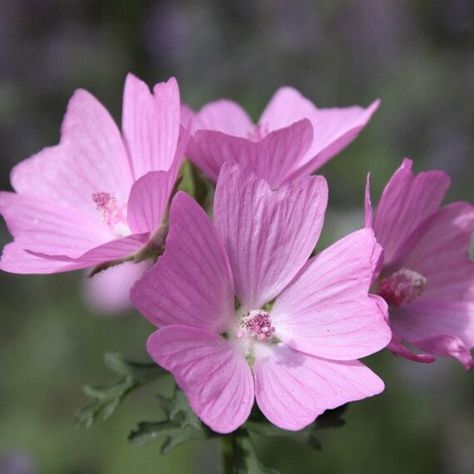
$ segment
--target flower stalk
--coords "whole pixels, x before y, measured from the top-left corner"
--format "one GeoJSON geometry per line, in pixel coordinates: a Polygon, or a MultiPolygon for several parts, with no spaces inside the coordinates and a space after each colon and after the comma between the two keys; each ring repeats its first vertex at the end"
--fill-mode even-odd
{"type": "Polygon", "coordinates": [[[235,443],[234,434],[230,434],[222,437],[222,470],[223,474],[234,474],[234,449],[235,443]]]}

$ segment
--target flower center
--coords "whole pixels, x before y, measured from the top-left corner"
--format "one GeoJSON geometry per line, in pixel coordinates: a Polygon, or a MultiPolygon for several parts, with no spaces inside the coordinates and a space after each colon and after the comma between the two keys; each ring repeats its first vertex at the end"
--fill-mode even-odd
{"type": "Polygon", "coordinates": [[[101,214],[103,222],[109,226],[113,231],[119,235],[126,235],[128,227],[126,224],[126,218],[123,206],[120,206],[115,197],[109,193],[105,192],[96,192],[92,194],[92,198],[96,206],[97,211],[101,214]]]}
{"type": "Polygon", "coordinates": [[[389,277],[381,279],[378,294],[384,298],[389,305],[396,307],[412,302],[413,300],[422,295],[426,288],[427,284],[427,280],[422,274],[409,269],[403,268],[391,274],[389,277]]]}
{"type": "Polygon", "coordinates": [[[237,338],[249,337],[253,337],[262,342],[270,341],[274,335],[275,329],[272,325],[270,315],[266,311],[260,310],[251,310],[243,317],[240,325],[237,331],[237,338]]]}

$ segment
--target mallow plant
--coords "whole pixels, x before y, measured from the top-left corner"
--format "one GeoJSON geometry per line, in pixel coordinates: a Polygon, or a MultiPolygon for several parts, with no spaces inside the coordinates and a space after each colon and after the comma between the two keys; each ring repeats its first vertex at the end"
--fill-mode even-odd
{"type": "Polygon", "coordinates": [[[330,192],[325,177],[313,174],[357,137],[379,106],[379,99],[367,107],[319,109],[293,87],[279,88],[255,125],[241,106],[225,98],[209,103],[196,112],[181,102],[178,83],[174,78],[150,88],[130,73],[125,82],[121,130],[98,100],[85,90],[77,90],[69,102],[58,145],[48,147],[14,167],[11,173],[12,190],[0,192],[0,211],[13,238],[3,249],[0,268],[10,273],[43,274],[88,269],[95,300],[111,309],[128,300],[153,327],[147,341],[130,340],[130,345],[144,344],[151,360],[138,363],[108,352],[104,363],[119,376],[114,384],[84,387],[92,402],[77,412],[77,424],[89,426],[98,418],[109,418],[127,394],[148,383],[173,378],[175,388],[171,397],[157,396],[164,416],[161,420],[140,421],[128,438],[135,444],[161,439],[163,453],[189,440],[222,439],[224,472],[276,472],[260,464],[251,439],[253,435],[285,437],[318,449],[318,429],[344,424],[341,416],[347,404],[383,393],[383,379],[360,360],[384,349],[415,362],[432,363],[439,357],[453,357],[469,371],[474,366],[471,353],[474,343],[474,263],[468,253],[474,227],[474,207],[465,201],[441,205],[450,182],[446,173],[434,170],[413,174],[412,161],[406,158],[387,184],[376,206],[372,206],[369,178],[366,185],[365,221],[355,230],[322,250],[314,251],[322,229],[330,192]]]}

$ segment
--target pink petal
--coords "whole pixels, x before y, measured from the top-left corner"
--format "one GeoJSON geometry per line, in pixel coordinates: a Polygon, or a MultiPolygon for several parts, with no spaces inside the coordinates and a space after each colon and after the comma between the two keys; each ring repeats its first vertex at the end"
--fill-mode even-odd
{"type": "Polygon", "coordinates": [[[342,239],[310,260],[301,272],[276,300],[271,312],[272,320],[276,330],[275,336],[293,348],[317,356],[338,360],[350,360],[369,355],[385,347],[390,341],[391,333],[386,321],[386,306],[381,299],[372,298],[368,292],[381,250],[370,229],[364,229],[353,233],[342,239]]]}
{"type": "Polygon", "coordinates": [[[40,198],[30,197],[8,192],[0,192],[0,213],[7,223],[10,232],[15,238],[15,245],[22,249],[32,250],[38,252],[69,255],[71,257],[76,257],[93,247],[113,238],[113,234],[103,225],[96,223],[80,210],[40,198]]]}
{"type": "MultiPolygon", "coordinates": [[[[462,352],[471,350],[474,346],[474,303],[470,302],[459,302],[455,299],[451,302],[435,301],[414,303],[404,308],[399,308],[390,312],[390,318],[393,329],[397,335],[416,347],[433,355],[450,355],[449,351],[460,354],[459,348],[462,347],[462,352]],[[438,351],[430,350],[430,340],[438,341],[442,341],[438,351]],[[447,340],[446,348],[442,354],[441,351],[447,340]],[[428,345],[422,342],[428,340],[428,345]],[[454,346],[450,344],[455,341],[454,346]]],[[[460,360],[460,358],[452,355],[460,360]]]]}
{"type": "Polygon", "coordinates": [[[292,87],[285,86],[278,89],[270,100],[263,112],[259,120],[259,125],[269,130],[276,130],[287,126],[298,120],[305,118],[312,120],[313,116],[317,113],[317,109],[313,103],[302,95],[301,93],[292,87]]]}
{"type": "Polygon", "coordinates": [[[49,274],[67,271],[66,266],[63,260],[57,260],[47,259],[30,253],[23,249],[22,246],[15,243],[11,243],[4,246],[0,261],[0,270],[12,273],[21,274],[49,274]]]}
{"type": "Polygon", "coordinates": [[[177,383],[186,394],[192,408],[203,422],[215,431],[224,434],[232,432],[244,423],[250,414],[254,398],[254,386],[250,369],[245,358],[231,342],[217,335],[200,329],[177,325],[172,325],[158,330],[149,337],[147,344],[147,350],[156,363],[173,373],[177,383]]]}
{"type": "Polygon", "coordinates": [[[455,336],[442,335],[423,341],[417,341],[414,345],[431,354],[438,356],[449,356],[455,358],[463,365],[466,370],[471,370],[474,366],[474,361],[471,355],[470,350],[461,339],[455,336]]]}
{"type": "Polygon", "coordinates": [[[274,192],[264,180],[259,179],[248,170],[233,163],[225,163],[221,170],[217,185],[214,202],[214,217],[216,227],[223,238],[232,269],[238,298],[243,306],[248,309],[261,307],[264,303],[271,301],[291,280],[301,268],[310,255],[318,239],[322,227],[327,201],[327,185],[325,179],[317,176],[307,177],[297,183],[291,183],[274,192]]]}
{"type": "Polygon", "coordinates": [[[349,145],[360,133],[365,127],[379,106],[380,101],[376,100],[365,109],[361,107],[356,106],[345,108],[319,109],[312,121],[313,127],[315,131],[315,137],[312,148],[309,149],[302,161],[305,164],[291,177],[293,178],[314,172],[349,145]]]}
{"type": "Polygon", "coordinates": [[[402,265],[423,274],[428,280],[427,289],[422,298],[427,299],[438,299],[442,297],[448,301],[474,299],[474,262],[469,256],[469,247],[474,231],[474,206],[463,202],[457,202],[443,207],[424,224],[422,229],[423,233],[411,250],[401,261],[402,265]]]}
{"type": "Polygon", "coordinates": [[[83,90],[77,90],[71,99],[62,126],[60,145],[47,148],[30,158],[18,164],[12,171],[11,179],[14,189],[21,194],[49,200],[76,208],[88,213],[100,222],[100,218],[92,195],[97,192],[107,192],[114,196],[121,205],[126,203],[132,180],[127,156],[118,129],[106,109],[90,94],[83,90]]]}
{"type": "Polygon", "coordinates": [[[314,421],[316,417],[328,409],[332,409],[349,402],[358,400],[381,393],[384,389],[384,385],[381,379],[363,364],[358,361],[330,361],[292,350],[284,345],[259,347],[254,367],[255,381],[255,391],[257,403],[264,415],[274,424],[280,428],[295,431],[300,430],[314,421]]]}
{"type": "Polygon", "coordinates": [[[227,161],[236,162],[251,169],[258,177],[263,178],[275,189],[281,186],[287,179],[296,167],[313,140],[313,133],[311,124],[308,120],[304,119],[288,127],[272,132],[259,141],[254,141],[243,138],[227,135],[221,132],[211,131],[198,131],[190,141],[188,148],[188,155],[212,180],[216,180],[222,165],[227,161]]]}
{"type": "Polygon", "coordinates": [[[365,196],[364,206],[365,214],[365,219],[364,223],[365,227],[373,228],[373,210],[371,201],[370,188],[370,172],[369,172],[366,179],[365,196]]]}
{"type": "Polygon", "coordinates": [[[387,347],[391,352],[398,356],[400,356],[413,361],[423,363],[431,363],[435,361],[434,357],[428,354],[422,354],[416,353],[412,351],[404,345],[398,337],[394,335],[391,341],[387,347]]]}
{"type": "Polygon", "coordinates": [[[85,268],[106,262],[130,256],[135,253],[147,243],[149,238],[148,232],[143,234],[135,234],[108,242],[92,249],[82,255],[78,258],[71,262],[69,269],[76,269],[85,268]]]}
{"type": "Polygon", "coordinates": [[[281,87],[274,95],[265,109],[259,121],[261,127],[271,130],[275,130],[289,125],[304,118],[308,118],[312,123],[314,131],[314,139],[312,145],[301,161],[301,167],[291,179],[312,173],[353,141],[368,122],[379,105],[379,100],[375,101],[366,109],[356,106],[344,108],[318,109],[315,105],[296,90],[290,87],[281,87]]]}
{"type": "Polygon", "coordinates": [[[156,264],[133,288],[131,294],[132,302],[138,310],[154,324],[158,326],[176,324],[185,324],[219,332],[225,330],[234,316],[234,292],[230,267],[222,244],[210,220],[202,208],[185,193],[179,192],[174,199],[170,213],[170,229],[166,242],[166,251],[156,264]]]}
{"type": "Polygon", "coordinates": [[[156,84],[152,94],[146,84],[134,76],[130,74],[127,77],[124,94],[123,115],[123,132],[130,153],[135,179],[139,178],[150,171],[168,170],[171,166],[175,157],[180,129],[180,98],[178,85],[175,79],[171,78],[166,82],[156,84]]]}
{"type": "Polygon", "coordinates": [[[192,126],[194,118],[195,113],[193,109],[189,106],[186,104],[182,103],[181,106],[180,113],[181,117],[181,125],[185,128],[187,128],[189,124],[190,125],[192,131],[192,126]]]}
{"type": "Polygon", "coordinates": [[[113,315],[127,310],[132,307],[129,296],[131,287],[151,266],[151,261],[147,260],[138,263],[128,262],[112,267],[89,278],[85,278],[84,285],[84,296],[87,304],[94,312],[113,315]]]}
{"type": "Polygon", "coordinates": [[[54,254],[49,254],[32,250],[26,250],[26,252],[34,256],[44,258],[42,259],[58,262],[63,262],[64,266],[59,271],[68,271],[87,268],[98,265],[102,263],[124,258],[131,256],[147,243],[149,234],[136,234],[113,240],[93,248],[76,258],[72,258],[66,255],[54,254]]]}
{"type": "Polygon", "coordinates": [[[253,131],[255,127],[251,119],[242,107],[233,101],[225,99],[221,99],[207,104],[198,112],[194,113],[193,131],[202,130],[210,130],[219,131],[231,135],[242,137],[248,137],[253,131]]]}
{"type": "Polygon", "coordinates": [[[132,187],[128,203],[127,218],[130,228],[134,233],[154,232],[160,227],[167,208],[169,197],[174,185],[174,173],[167,171],[153,171],[146,174],[137,180],[132,187]]]}
{"type": "Polygon", "coordinates": [[[377,239],[384,249],[384,262],[386,266],[393,264],[406,253],[420,235],[417,231],[418,226],[437,210],[450,184],[449,177],[443,171],[436,171],[422,172],[415,176],[412,172],[412,161],[406,158],[400,167],[394,174],[385,188],[378,205],[374,223],[374,228],[377,239]]]}

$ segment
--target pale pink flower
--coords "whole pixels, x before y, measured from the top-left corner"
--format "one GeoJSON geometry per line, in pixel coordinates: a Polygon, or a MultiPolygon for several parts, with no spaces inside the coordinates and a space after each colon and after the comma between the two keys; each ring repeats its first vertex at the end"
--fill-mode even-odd
{"type": "Polygon", "coordinates": [[[384,250],[378,279],[375,284],[376,291],[388,302],[393,339],[389,347],[396,354],[421,362],[432,362],[436,356],[450,356],[456,358],[468,369],[474,366],[470,351],[474,345],[474,263],[469,256],[469,244],[474,231],[474,206],[464,202],[458,202],[440,207],[441,202],[450,184],[449,177],[442,171],[422,172],[415,176],[412,172],[412,161],[406,158],[388,183],[383,192],[373,219],[370,201],[369,180],[366,192],[366,225],[373,228],[376,238],[384,250]]]}
{"type": "Polygon", "coordinates": [[[271,422],[284,429],[298,430],[309,424],[324,410],[380,393],[384,389],[383,382],[357,359],[381,350],[390,341],[390,332],[386,322],[386,306],[382,300],[368,294],[374,268],[381,251],[370,228],[355,232],[309,260],[322,228],[327,199],[327,186],[324,178],[317,176],[306,177],[272,192],[267,182],[234,163],[225,163],[221,169],[215,194],[213,222],[196,202],[184,193],[178,193],[173,201],[170,213],[170,228],[164,254],[155,265],[132,289],[131,301],[149,321],[160,328],[148,339],[147,348],[154,361],[173,373],[178,384],[185,392],[193,409],[205,424],[220,433],[231,432],[243,424],[249,415],[255,398],[260,409],[271,422]]]}
{"type": "Polygon", "coordinates": [[[148,259],[140,262],[125,262],[119,265],[113,266],[104,271],[98,273],[91,277],[84,276],[83,287],[82,289],[86,305],[95,313],[103,315],[112,316],[119,315],[132,308],[129,296],[130,290],[135,282],[152,266],[152,261],[148,259]]]}
{"type": "Polygon", "coordinates": [[[105,262],[130,256],[148,244],[161,224],[176,177],[186,143],[186,132],[180,137],[180,102],[178,86],[174,78],[155,86],[152,94],[147,85],[132,75],[127,76],[124,93],[122,125],[123,136],[106,109],[86,90],[77,90],[71,99],[61,127],[61,139],[58,145],[47,148],[16,166],[11,172],[11,182],[15,192],[0,192],[0,212],[14,238],[13,242],[5,246],[0,263],[1,270],[17,273],[52,273],[94,266],[105,262]]]}
{"type": "Polygon", "coordinates": [[[221,166],[226,161],[234,161],[249,167],[260,177],[265,178],[273,188],[298,177],[310,174],[320,167],[354,140],[359,133],[364,128],[379,105],[378,99],[367,108],[358,107],[318,109],[314,104],[290,86],[278,89],[266,107],[256,126],[246,112],[235,102],[224,99],[209,103],[195,114],[187,107],[183,107],[185,116],[193,116],[193,135],[187,147],[187,155],[212,180],[216,180],[221,166]]]}

